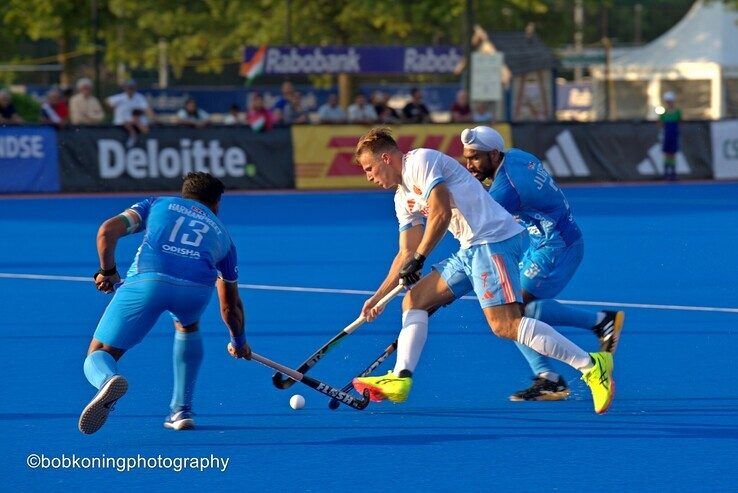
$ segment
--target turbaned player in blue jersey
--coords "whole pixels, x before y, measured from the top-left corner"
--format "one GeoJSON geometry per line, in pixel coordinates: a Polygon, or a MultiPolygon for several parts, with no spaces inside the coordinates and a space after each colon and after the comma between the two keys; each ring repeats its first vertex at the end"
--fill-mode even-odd
{"type": "Polygon", "coordinates": [[[84,372],[89,382],[99,390],[81,414],[78,425],[81,432],[87,434],[95,433],[105,422],[114,405],[127,391],[128,381],[119,373],[117,362],[126,351],[142,341],[162,313],[170,312],[176,329],[173,350],[174,387],[170,414],[164,423],[165,427],[177,430],[193,428],[192,405],[195,382],[203,355],[203,345],[199,329],[199,320],[212,295],[214,284],[217,288],[222,317],[230,332],[229,354],[237,358],[250,358],[251,350],[245,338],[243,305],[238,292],[236,249],[226,229],[217,216],[224,184],[208,173],[196,172],[185,176],[181,197],[154,197],[138,202],[120,214],[105,221],[99,228],[97,242],[100,270],[93,275],[97,289],[105,293],[116,293],[101,318],[92,339],[84,365],[84,372]],[[119,237],[138,232],[144,233],[141,245],[122,285],[116,290],[121,280],[115,265],[115,248],[119,237]]]}
{"type": "MultiPolygon", "coordinates": [[[[479,181],[492,180],[489,192],[496,201],[517,218],[529,231],[530,244],[520,265],[520,272],[526,316],[545,322],[552,326],[573,326],[591,330],[600,340],[600,351],[615,352],[624,320],[624,313],[620,311],[590,312],[566,306],[552,299],[560,293],[573,276],[583,257],[583,242],[581,232],[574,219],[566,197],[535,155],[513,148],[504,151],[503,137],[491,127],[479,126],[462,132],[463,154],[468,169],[479,181]]],[[[569,397],[570,391],[564,379],[552,369],[549,359],[530,348],[516,343],[535,374],[531,387],[512,394],[510,400],[517,401],[561,400],[569,397]]]]}

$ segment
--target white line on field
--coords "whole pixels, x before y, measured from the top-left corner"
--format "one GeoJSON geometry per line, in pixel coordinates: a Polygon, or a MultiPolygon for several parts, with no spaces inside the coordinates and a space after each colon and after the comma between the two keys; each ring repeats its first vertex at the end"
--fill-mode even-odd
{"type": "MultiPolygon", "coordinates": [[[[564,304],[588,306],[602,306],[662,310],[732,313],[738,313],[738,308],[726,307],[651,304],[604,301],[557,300],[564,304]]],[[[362,295],[373,295],[375,291],[363,290],[327,288],[252,284],[238,283],[239,288],[255,290],[316,293],[362,295]]],[[[0,279],[16,279],[62,281],[85,282],[91,281],[91,277],[34,274],[16,273],[0,273],[0,279]]],[[[476,301],[476,296],[465,296],[461,299],[476,301]]]]}

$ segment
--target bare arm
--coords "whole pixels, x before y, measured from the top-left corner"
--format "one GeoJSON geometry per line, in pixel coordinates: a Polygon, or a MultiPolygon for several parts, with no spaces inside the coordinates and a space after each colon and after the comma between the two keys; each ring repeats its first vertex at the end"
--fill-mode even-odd
{"type": "Polygon", "coordinates": [[[116,267],[115,258],[115,248],[120,237],[127,235],[126,226],[123,220],[117,216],[104,221],[97,232],[97,249],[99,258],[100,268],[104,270],[110,270],[116,267]]]}
{"type": "Polygon", "coordinates": [[[422,240],[415,250],[415,252],[427,257],[435,247],[445,234],[451,221],[452,213],[450,197],[447,187],[443,183],[439,183],[431,192],[428,201],[428,218],[422,240]]]}
{"type": "Polygon", "coordinates": [[[111,218],[102,223],[98,230],[97,237],[97,249],[99,260],[100,269],[94,278],[97,289],[106,293],[110,293],[114,290],[114,286],[120,281],[120,276],[117,272],[115,258],[115,250],[118,240],[122,237],[137,229],[140,219],[138,215],[128,209],[124,213],[111,218]]]}
{"type": "Polygon", "coordinates": [[[229,351],[234,357],[250,359],[251,350],[245,338],[245,324],[244,307],[238,291],[237,283],[233,282],[228,282],[219,278],[216,284],[222,318],[230,333],[231,339],[229,346],[229,351]]]}

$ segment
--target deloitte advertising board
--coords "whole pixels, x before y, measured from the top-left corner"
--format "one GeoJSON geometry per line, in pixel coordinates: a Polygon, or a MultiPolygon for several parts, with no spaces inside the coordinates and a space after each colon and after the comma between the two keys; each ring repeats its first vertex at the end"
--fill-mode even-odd
{"type": "Polygon", "coordinates": [[[79,128],[61,130],[58,136],[60,151],[61,182],[63,191],[121,191],[176,190],[181,187],[182,177],[192,171],[208,172],[221,179],[229,189],[259,189],[292,188],[294,184],[290,136],[288,130],[277,130],[263,134],[256,134],[245,128],[214,127],[205,129],[155,128],[133,145],[126,145],[126,133],[120,128],[79,128]]]}

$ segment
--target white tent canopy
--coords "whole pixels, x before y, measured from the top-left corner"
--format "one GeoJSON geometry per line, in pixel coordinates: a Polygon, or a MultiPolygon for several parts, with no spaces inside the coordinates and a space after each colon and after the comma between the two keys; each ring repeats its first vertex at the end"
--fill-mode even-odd
{"type": "MultiPolygon", "coordinates": [[[[684,109],[686,116],[708,118],[721,118],[732,112],[733,100],[738,101],[738,63],[738,10],[719,0],[698,0],[683,19],[667,32],[647,45],[629,52],[613,60],[607,78],[604,65],[592,70],[595,80],[604,83],[606,78],[612,81],[610,87],[614,88],[615,108],[632,107],[632,111],[639,111],[638,105],[631,103],[620,104],[622,98],[642,99],[647,115],[623,114],[619,111],[618,117],[636,117],[653,115],[653,109],[661,104],[661,95],[669,89],[678,95],[678,105],[684,109]]],[[[604,85],[599,83],[599,91],[604,91],[604,85]]]]}

